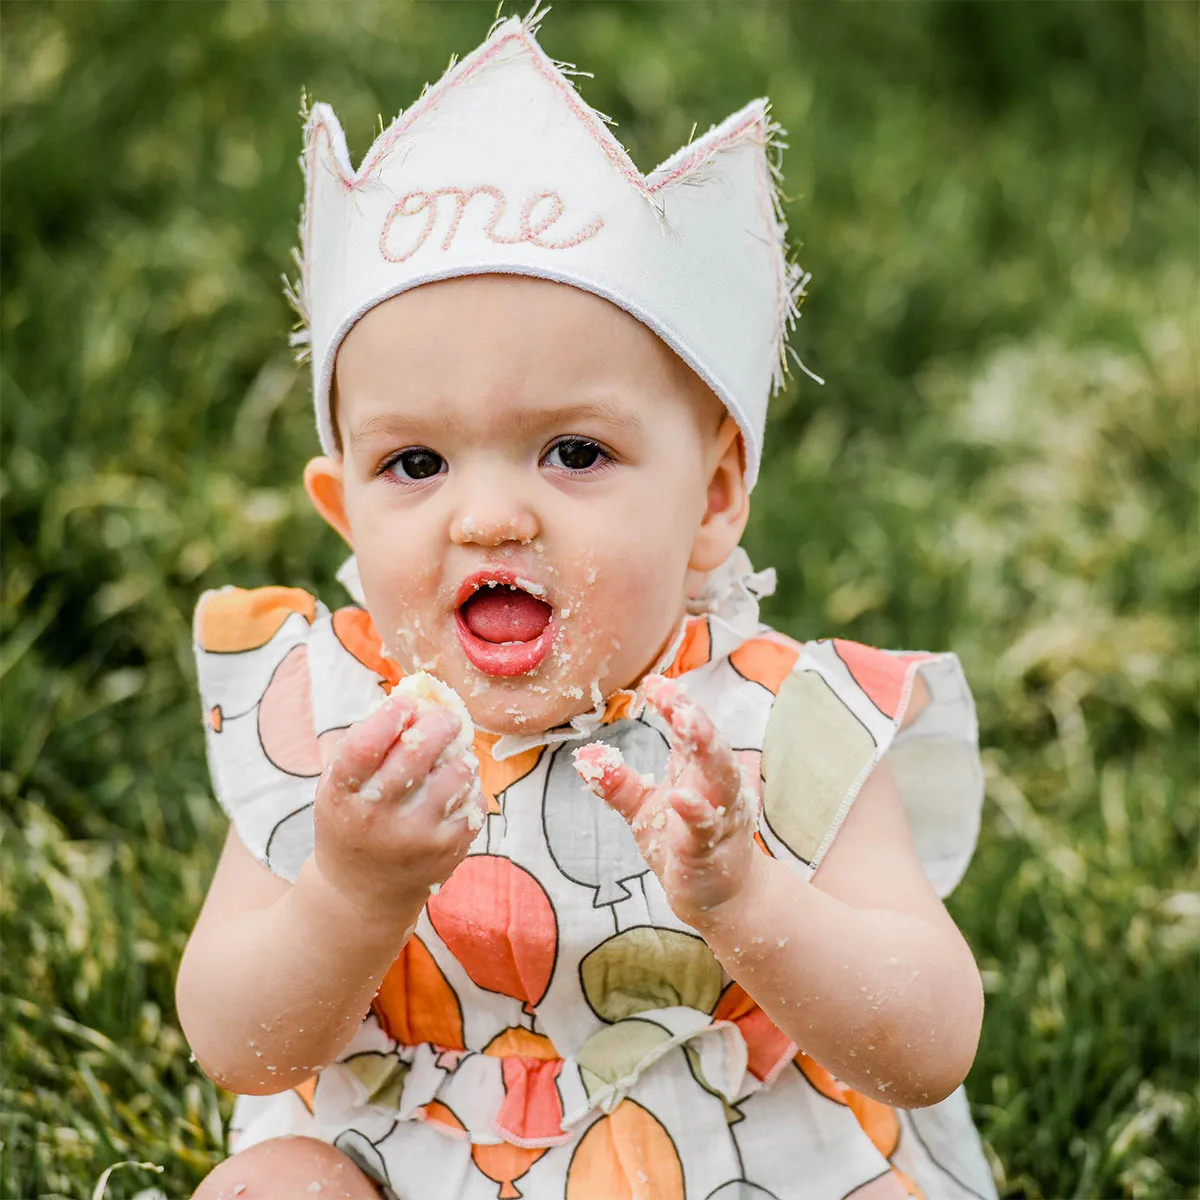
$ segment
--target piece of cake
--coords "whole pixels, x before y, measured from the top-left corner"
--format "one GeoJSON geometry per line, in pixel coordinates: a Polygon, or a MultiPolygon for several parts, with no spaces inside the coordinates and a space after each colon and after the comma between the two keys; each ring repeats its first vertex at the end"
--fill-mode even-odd
{"type": "MultiPolygon", "coordinates": [[[[375,711],[398,695],[412,697],[418,704],[418,718],[433,708],[445,708],[459,718],[461,724],[457,734],[435,761],[433,768],[462,756],[472,767],[478,767],[473,749],[475,729],[467,707],[456,691],[429,673],[422,671],[403,677],[388,696],[380,700],[371,711],[375,711]]],[[[483,822],[484,812],[477,778],[471,787],[448,802],[445,816],[450,817],[463,812],[471,829],[479,829],[483,822]]],[[[372,776],[359,792],[361,798],[375,802],[382,798],[382,788],[376,776],[372,776]]],[[[405,730],[400,739],[404,746],[418,745],[423,735],[414,725],[405,730]]],[[[423,781],[413,794],[414,799],[423,794],[423,781]]]]}
{"type": "MultiPolygon", "coordinates": [[[[461,726],[457,735],[439,758],[438,762],[449,761],[470,750],[474,743],[475,729],[466,704],[455,690],[439,679],[424,670],[404,677],[392,688],[391,696],[401,695],[413,697],[418,703],[418,717],[428,707],[439,707],[447,709],[460,719],[461,726]]],[[[413,744],[411,728],[401,737],[405,744],[413,744]]]]}

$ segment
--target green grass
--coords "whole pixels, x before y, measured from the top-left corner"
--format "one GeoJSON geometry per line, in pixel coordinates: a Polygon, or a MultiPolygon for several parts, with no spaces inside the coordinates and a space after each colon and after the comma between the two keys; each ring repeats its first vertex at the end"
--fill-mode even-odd
{"type": "MultiPolygon", "coordinates": [[[[1003,1196],[1180,1197],[1198,1195],[1197,640],[1197,12],[1193,3],[1033,4],[561,4],[542,25],[546,49],[597,73],[581,84],[645,168],[749,98],[767,92],[787,130],[788,217],[814,285],[794,345],[828,386],[795,383],[776,402],[747,547],[781,574],[768,616],[791,634],[958,651],[977,692],[990,786],[979,853],[950,905],[986,973],[988,1016],[968,1089],[1003,1196]]],[[[239,3],[8,3],[1,10],[3,572],[0,587],[3,1006],[1,1196],[87,1196],[106,1165],[129,1157],[166,1168],[116,1172],[107,1195],[125,1198],[153,1184],[184,1197],[219,1156],[228,1103],[191,1063],[173,1011],[173,975],[224,832],[208,789],[189,641],[190,610],[204,586],[285,582],[337,597],[338,542],[308,509],[298,472],[315,445],[304,375],[285,348],[291,318],[279,290],[298,216],[299,87],[338,108],[357,162],[374,130],[488,28],[491,5],[239,3]]]]}

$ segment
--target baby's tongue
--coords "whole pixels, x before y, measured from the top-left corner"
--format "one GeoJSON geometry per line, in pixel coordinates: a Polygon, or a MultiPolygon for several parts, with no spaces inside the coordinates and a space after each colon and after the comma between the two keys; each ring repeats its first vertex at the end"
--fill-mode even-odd
{"type": "Polygon", "coordinates": [[[495,643],[532,641],[542,633],[549,622],[552,611],[549,605],[524,591],[510,588],[484,588],[474,594],[462,607],[463,619],[471,633],[483,640],[495,643]]]}

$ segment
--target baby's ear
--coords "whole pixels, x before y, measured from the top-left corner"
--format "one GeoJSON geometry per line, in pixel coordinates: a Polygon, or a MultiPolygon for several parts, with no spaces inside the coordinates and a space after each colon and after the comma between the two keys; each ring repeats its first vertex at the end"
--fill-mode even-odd
{"type": "Polygon", "coordinates": [[[304,482],[306,490],[315,508],[329,525],[335,529],[353,549],[353,543],[345,509],[343,478],[343,465],[341,461],[327,456],[318,456],[308,461],[304,473],[304,482]]]}
{"type": "Polygon", "coordinates": [[[711,455],[707,461],[709,472],[707,491],[707,508],[694,541],[689,563],[690,570],[704,572],[714,569],[726,560],[739,543],[749,515],[749,495],[746,487],[744,470],[745,460],[740,431],[732,416],[726,416],[715,438],[711,455]]]}

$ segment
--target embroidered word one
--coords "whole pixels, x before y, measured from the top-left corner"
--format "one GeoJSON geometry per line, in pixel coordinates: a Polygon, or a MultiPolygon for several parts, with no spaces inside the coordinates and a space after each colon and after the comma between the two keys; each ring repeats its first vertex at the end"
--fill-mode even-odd
{"type": "Polygon", "coordinates": [[[442,251],[449,250],[458,231],[468,204],[478,196],[486,196],[492,200],[492,211],[483,228],[484,235],[495,244],[514,245],[525,242],[546,250],[562,250],[579,244],[595,236],[603,226],[605,220],[600,215],[572,236],[556,240],[545,235],[564,213],[564,202],[556,191],[544,191],[531,195],[521,210],[518,233],[506,235],[496,231],[505,211],[508,200],[502,190],[491,184],[471,188],[444,187],[431,191],[415,190],[407,193],[391,208],[384,221],[379,243],[380,252],[387,261],[399,263],[411,258],[428,240],[437,221],[439,198],[453,197],[455,204],[453,215],[441,242],[442,251]],[[404,220],[423,215],[423,223],[413,240],[411,225],[405,231],[404,220]],[[401,245],[396,246],[392,234],[395,226],[401,245]]]}

